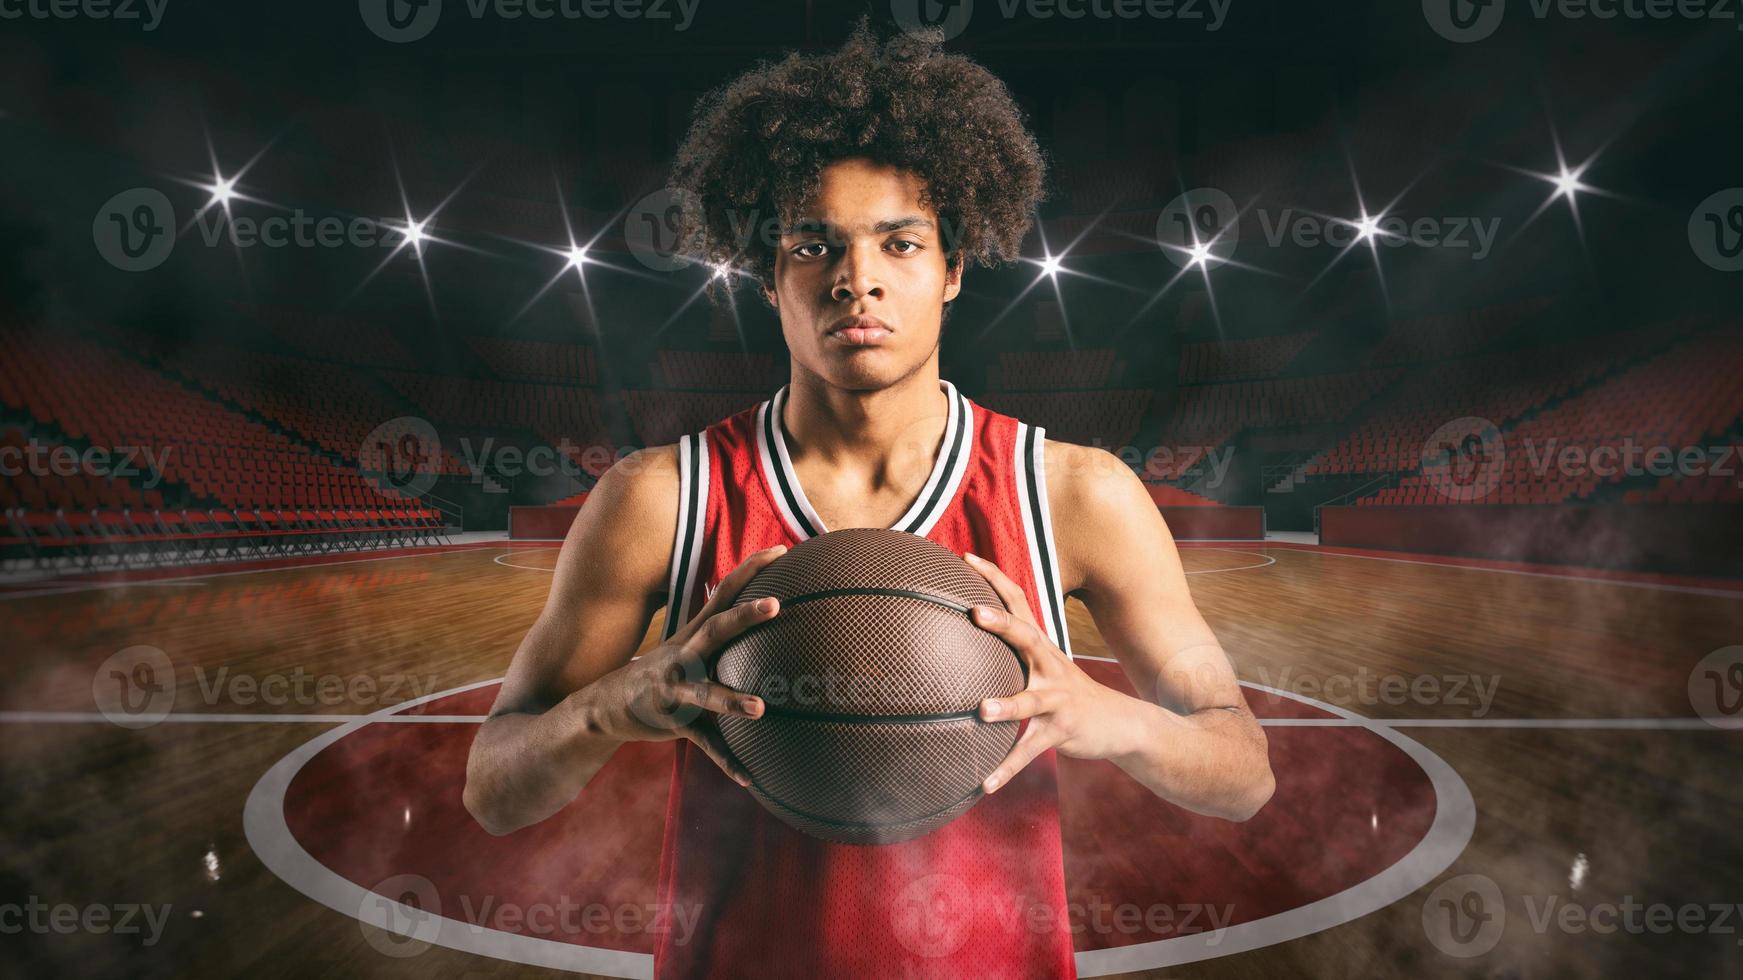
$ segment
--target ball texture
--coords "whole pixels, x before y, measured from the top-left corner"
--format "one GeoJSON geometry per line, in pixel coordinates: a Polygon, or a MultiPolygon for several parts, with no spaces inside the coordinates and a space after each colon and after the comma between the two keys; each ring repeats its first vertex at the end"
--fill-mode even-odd
{"type": "Polygon", "coordinates": [[[780,820],[813,837],[849,844],[890,844],[927,834],[968,810],[981,797],[980,783],[1007,755],[1019,734],[1019,722],[982,722],[977,711],[983,698],[1014,695],[1026,686],[1025,667],[1005,641],[975,625],[968,615],[972,605],[1003,605],[984,577],[946,547],[907,532],[854,527],[805,540],[761,570],[742,590],[735,605],[774,595],[782,603],[777,617],[751,628],[728,644],[711,665],[716,681],[764,699],[765,713],[758,719],[718,716],[725,744],[752,777],[754,796],[780,820]]]}

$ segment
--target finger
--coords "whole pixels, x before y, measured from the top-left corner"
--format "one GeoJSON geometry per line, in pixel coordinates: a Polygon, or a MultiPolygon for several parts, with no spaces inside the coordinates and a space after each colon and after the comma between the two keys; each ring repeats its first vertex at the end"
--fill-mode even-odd
{"type": "Polygon", "coordinates": [[[1030,688],[1009,697],[983,699],[980,706],[980,717],[986,721],[1022,721],[1057,709],[1058,689],[1036,689],[1030,688]]]}
{"type": "Polygon", "coordinates": [[[1045,669],[1051,666],[1051,659],[1065,657],[1034,623],[1013,617],[1005,610],[986,605],[972,607],[971,616],[976,625],[1000,637],[1016,651],[1021,659],[1031,668],[1040,667],[1045,669]]]}
{"type": "Polygon", "coordinates": [[[751,554],[723,579],[715,592],[698,612],[675,634],[674,639],[686,640],[715,614],[730,607],[743,588],[762,568],[788,551],[786,545],[779,545],[751,554]]]}
{"type": "Polygon", "coordinates": [[[1035,622],[1027,598],[1022,589],[993,563],[977,555],[971,553],[964,555],[969,563],[987,579],[1006,607],[1006,609],[1018,618],[1031,623],[1035,622]]]}
{"type": "Polygon", "coordinates": [[[752,626],[773,618],[779,612],[780,604],[778,598],[768,596],[714,614],[680,645],[680,650],[685,657],[706,658],[752,626]]]}
{"type": "Polygon", "coordinates": [[[708,681],[695,681],[680,684],[676,692],[676,700],[680,704],[693,706],[714,714],[729,714],[752,719],[760,717],[763,711],[763,701],[754,695],[737,691],[725,685],[708,681]]]}
{"type": "Polygon", "coordinates": [[[993,793],[1000,787],[1008,784],[1018,773],[1043,752],[1055,745],[1055,736],[1044,726],[1030,724],[1005,759],[982,783],[984,793],[993,793]]]}
{"type": "Polygon", "coordinates": [[[701,749],[726,775],[741,786],[748,788],[751,784],[751,776],[735,759],[717,730],[707,726],[698,725],[686,730],[685,735],[701,749]]]}

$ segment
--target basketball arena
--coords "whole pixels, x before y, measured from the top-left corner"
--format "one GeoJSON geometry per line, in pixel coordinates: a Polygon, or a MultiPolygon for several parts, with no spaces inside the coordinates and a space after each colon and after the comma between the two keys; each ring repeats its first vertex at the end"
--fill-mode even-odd
{"type": "MultiPolygon", "coordinates": [[[[0,693],[0,977],[793,976],[864,942],[866,976],[1732,977],[1743,972],[1743,730],[1743,107],[1743,35],[1722,4],[1290,3],[710,0],[664,3],[67,4],[0,0],[0,624],[10,669],[0,693]],[[1262,733],[1273,787],[1255,812],[1218,816],[1165,797],[1112,758],[1047,751],[1045,824],[1062,892],[997,894],[954,866],[917,866],[856,900],[799,867],[791,895],[737,894],[728,911],[674,901],[670,859],[699,751],[683,739],[624,740],[559,810],[486,830],[475,799],[480,729],[517,696],[511,667],[561,584],[655,552],[662,597],[634,618],[637,660],[679,637],[762,532],[797,551],[861,527],[994,546],[1025,619],[1064,667],[1132,703],[1161,701],[1098,600],[1061,571],[1070,533],[1113,550],[1149,525],[1097,526],[1046,496],[1070,480],[1043,441],[1087,447],[1137,481],[1169,533],[1138,546],[1145,569],[1176,567],[1262,733]],[[1045,159],[1044,190],[1018,254],[965,272],[937,339],[942,401],[888,522],[802,468],[790,413],[807,377],[750,265],[704,258],[676,223],[692,202],[682,175],[709,92],[756,66],[836,52],[865,15],[880,37],[926,36],[1002,80],[1045,159]],[[678,519],[614,526],[610,471],[652,459],[670,448],[678,519]],[[1046,971],[975,960],[983,922],[1068,957],[1046,971]],[[880,902],[879,947],[829,904],[880,902]]],[[[750,873],[772,853],[767,773],[755,773],[757,822],[709,829],[750,873]]],[[[797,113],[746,138],[782,140],[815,119],[797,113]]],[[[1018,805],[990,792],[954,821],[1018,805]]]]}

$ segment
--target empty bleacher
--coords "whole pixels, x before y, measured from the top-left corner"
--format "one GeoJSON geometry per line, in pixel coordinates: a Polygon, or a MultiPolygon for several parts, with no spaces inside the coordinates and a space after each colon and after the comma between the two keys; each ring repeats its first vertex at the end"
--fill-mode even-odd
{"type": "Polygon", "coordinates": [[[1261,379],[1275,376],[1311,342],[1316,334],[1309,332],[1240,340],[1185,344],[1181,352],[1179,376],[1182,383],[1203,383],[1250,379],[1261,379]]]}
{"type": "Polygon", "coordinates": [[[545,382],[594,387],[598,382],[598,371],[594,349],[581,345],[495,337],[470,337],[466,342],[489,369],[501,379],[515,381],[545,382]]]}
{"type": "Polygon", "coordinates": [[[989,389],[1001,392],[1115,388],[1119,386],[1126,364],[1110,349],[1036,352],[999,352],[997,364],[988,368],[987,383],[989,389]]]}

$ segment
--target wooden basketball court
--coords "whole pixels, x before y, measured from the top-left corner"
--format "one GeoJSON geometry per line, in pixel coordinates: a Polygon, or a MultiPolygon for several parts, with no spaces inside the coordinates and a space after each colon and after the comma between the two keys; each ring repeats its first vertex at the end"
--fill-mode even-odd
{"type": "MultiPolygon", "coordinates": [[[[1737,839],[1740,669],[1743,587],[1717,581],[1618,578],[1289,546],[1216,544],[1183,549],[1194,597],[1232,657],[1270,737],[1279,790],[1266,811],[1242,826],[1195,817],[1160,803],[1108,764],[1060,761],[1070,923],[1042,923],[1014,908],[1012,928],[1072,928],[1082,975],[1233,977],[1300,975],[1420,976],[1735,975],[1743,970],[1743,844],[1737,839]]],[[[173,578],[18,586],[0,595],[11,673],[0,700],[1,817],[13,910],[0,909],[6,975],[508,977],[555,972],[645,977],[656,931],[685,928],[683,912],[653,906],[670,747],[626,746],[573,806],[545,823],[501,839],[483,834],[459,806],[466,748],[517,643],[544,603],[554,548],[498,542],[284,567],[216,568],[173,578]]],[[[952,910],[978,899],[944,876],[920,874],[902,899],[916,916],[897,931],[917,949],[949,947],[952,910]]],[[[1070,627],[1083,668],[1110,685],[1125,682],[1082,605],[1070,604],[1070,627]]]]}

